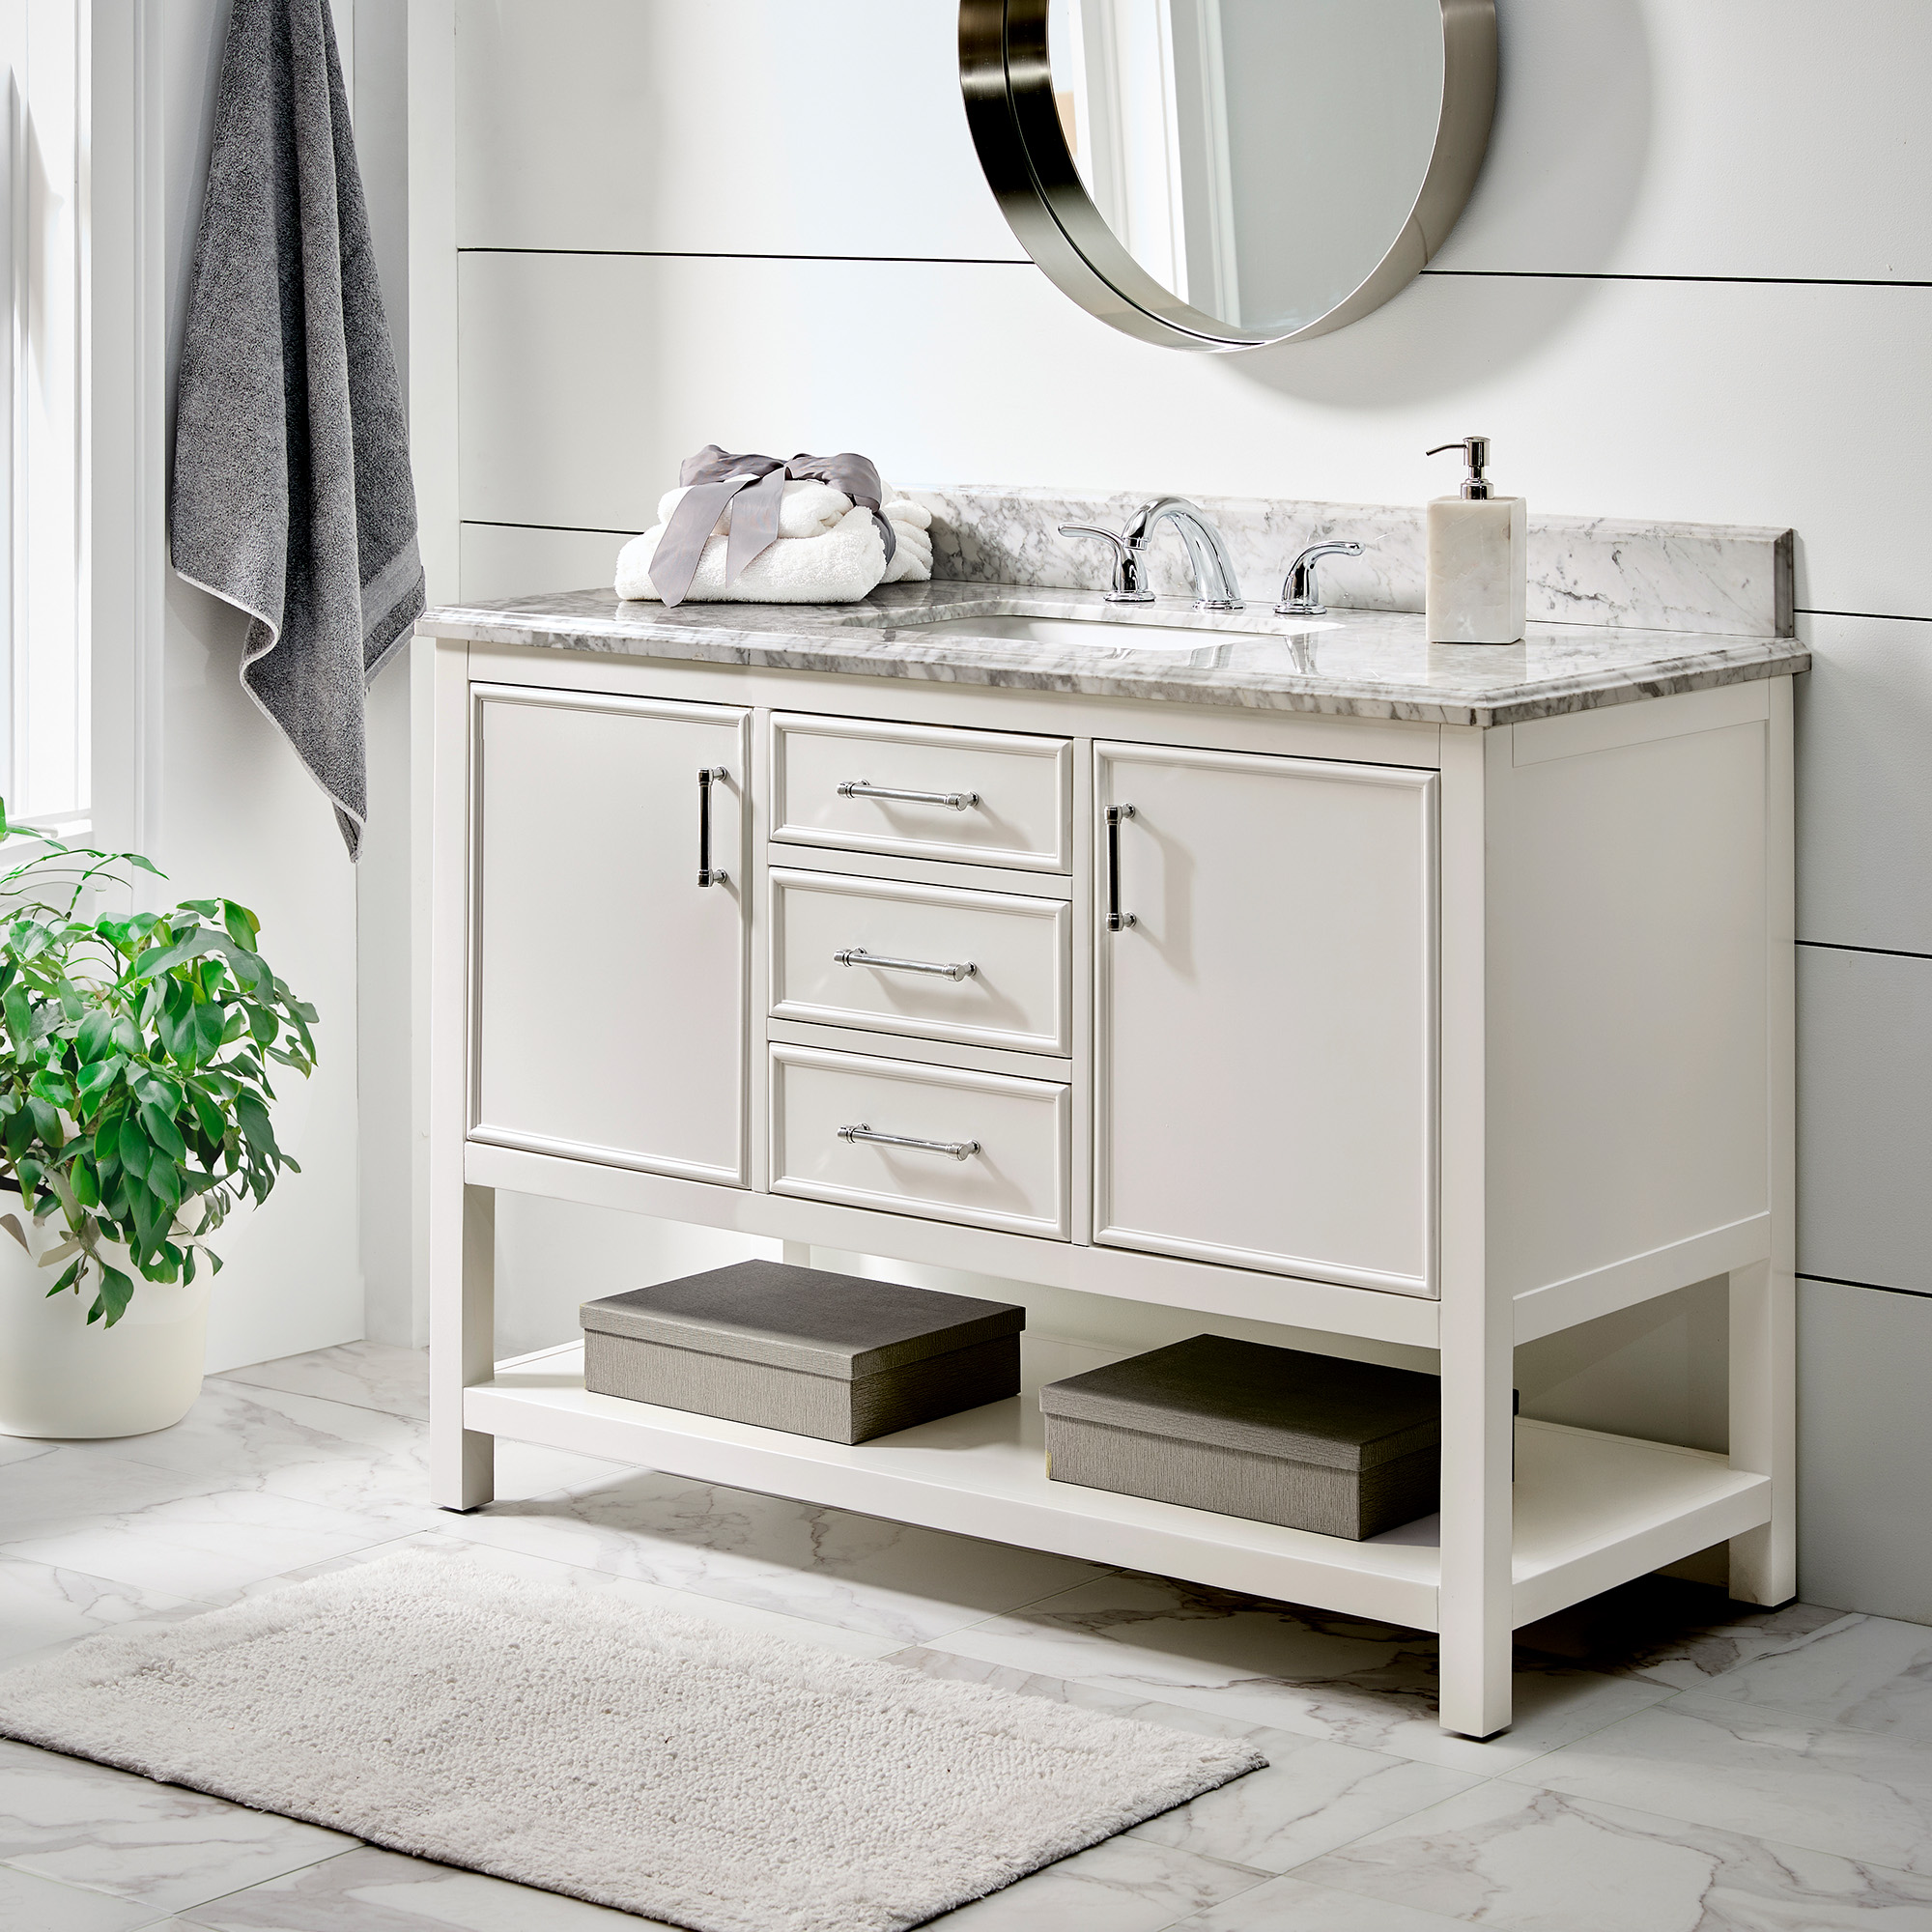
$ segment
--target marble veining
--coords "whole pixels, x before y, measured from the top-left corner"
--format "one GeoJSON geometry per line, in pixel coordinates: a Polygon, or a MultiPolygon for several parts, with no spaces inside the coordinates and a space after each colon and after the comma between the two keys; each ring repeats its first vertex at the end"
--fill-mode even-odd
{"type": "MultiPolygon", "coordinates": [[[[1527,614],[1532,622],[1575,623],[1763,638],[1789,637],[1793,627],[1793,532],[1782,529],[1539,515],[1532,506],[1528,531],[1527,614]]],[[[1423,611],[1426,554],[1425,505],[1361,505],[1210,497],[1196,498],[1221,528],[1249,602],[1273,606],[1293,558],[1312,544],[1353,539],[1365,545],[1362,556],[1323,558],[1321,582],[1330,607],[1412,612],[1423,611]]],[[[1121,529],[1146,497],[1122,494],[1086,496],[1040,488],[987,486],[909,491],[933,515],[934,577],[966,582],[1105,589],[1112,563],[1107,546],[1058,534],[1064,523],[1121,529]]],[[[1168,595],[1191,594],[1179,542],[1164,538],[1153,547],[1154,588],[1168,595]]]]}
{"type": "Polygon", "coordinates": [[[419,633],[486,643],[1107,696],[1487,727],[1802,671],[1810,654],[1793,639],[1588,625],[1533,624],[1522,645],[1430,646],[1418,613],[1335,609],[1321,629],[1298,628],[1259,602],[1237,614],[1197,614],[1184,600],[1122,610],[1094,594],[937,581],[881,587],[857,606],[663,606],[619,602],[611,591],[579,591],[433,611],[418,622],[419,633]],[[1096,642],[1050,645],[927,628],[932,624],[1006,615],[1089,618],[1096,642]],[[1201,643],[1143,650],[1112,642],[1147,621],[1200,634],[1201,643]]]}

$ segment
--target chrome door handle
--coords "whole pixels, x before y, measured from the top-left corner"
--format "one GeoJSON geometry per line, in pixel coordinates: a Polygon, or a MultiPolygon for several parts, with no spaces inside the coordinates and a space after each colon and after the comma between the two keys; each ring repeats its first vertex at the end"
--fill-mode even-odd
{"type": "Polygon", "coordinates": [[[972,962],[947,963],[929,963],[883,955],[874,955],[857,948],[841,950],[833,955],[836,963],[848,967],[862,965],[881,969],[945,978],[958,981],[975,975],[978,967],[972,962]]]}
{"type": "Polygon", "coordinates": [[[950,793],[878,786],[863,781],[840,782],[837,787],[838,795],[848,798],[865,797],[937,805],[956,810],[963,810],[980,803],[980,795],[975,792],[955,792],[950,793]]]}
{"type": "Polygon", "coordinates": [[[696,883],[700,889],[728,884],[728,874],[723,867],[714,867],[710,862],[711,835],[711,792],[714,782],[728,780],[728,768],[721,766],[699,768],[697,775],[699,809],[698,859],[696,883]]]}
{"type": "Polygon", "coordinates": [[[876,1132],[864,1123],[842,1126],[837,1130],[838,1138],[851,1142],[864,1141],[946,1154],[961,1162],[980,1151],[980,1144],[976,1141],[952,1143],[876,1132]]]}
{"type": "Polygon", "coordinates": [[[1120,858],[1120,829],[1122,822],[1135,816],[1135,809],[1131,804],[1108,807],[1105,815],[1107,837],[1108,910],[1106,923],[1108,931],[1117,932],[1137,925],[1136,916],[1121,911],[1120,858]]]}

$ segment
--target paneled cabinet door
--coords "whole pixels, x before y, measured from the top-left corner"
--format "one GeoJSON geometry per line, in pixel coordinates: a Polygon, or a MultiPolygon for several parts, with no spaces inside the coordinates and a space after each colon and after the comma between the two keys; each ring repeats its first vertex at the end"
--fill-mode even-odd
{"type": "Polygon", "coordinates": [[[731,1184],[745,1184],[748,872],[744,810],[749,713],[724,706],[476,686],[475,1033],[472,1134],[497,1144],[731,1184]],[[700,855],[709,856],[711,884],[700,883],[700,855]]]}
{"type": "Polygon", "coordinates": [[[1095,1229],[1096,1242],[1414,1294],[1435,1293],[1434,1187],[1435,775],[1400,768],[1118,744],[1095,745],[1097,1080],[1095,1229]]]}

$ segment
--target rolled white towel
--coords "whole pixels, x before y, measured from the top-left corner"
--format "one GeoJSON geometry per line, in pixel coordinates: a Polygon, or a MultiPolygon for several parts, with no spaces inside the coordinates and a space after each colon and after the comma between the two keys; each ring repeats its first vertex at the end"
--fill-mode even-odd
{"type": "MultiPolygon", "coordinates": [[[[789,480],[783,485],[779,521],[780,537],[807,539],[833,531],[854,506],[851,497],[820,481],[789,480]]],[[[658,524],[666,525],[688,491],[683,486],[668,492],[659,501],[658,524]]],[[[714,527],[713,535],[725,535],[729,526],[729,507],[714,527]]]]}
{"type": "MultiPolygon", "coordinates": [[[[778,538],[728,585],[724,582],[727,540],[716,534],[707,541],[686,598],[690,602],[735,601],[761,603],[841,603],[859,601],[882,581],[886,568],[884,546],[869,510],[852,506],[832,530],[815,536],[778,538]]],[[[663,601],[647,573],[665,527],[662,523],[631,541],[619,555],[615,576],[616,593],[625,600],[663,601]]],[[[902,538],[916,532],[895,530],[902,538]]]]}

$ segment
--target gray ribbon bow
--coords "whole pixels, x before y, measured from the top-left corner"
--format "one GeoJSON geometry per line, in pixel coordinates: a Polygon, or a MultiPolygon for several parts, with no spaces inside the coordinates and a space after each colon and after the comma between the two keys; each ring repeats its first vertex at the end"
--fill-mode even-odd
{"type": "Polygon", "coordinates": [[[708,540],[719,520],[728,512],[725,580],[727,586],[777,539],[784,483],[788,480],[821,480],[869,510],[880,532],[888,564],[895,554],[896,537],[882,510],[883,485],[877,469],[868,459],[849,451],[824,458],[800,453],[787,462],[757,454],[732,455],[714,443],[682,463],[679,481],[688,490],[668,523],[653,556],[648,575],[666,606],[676,606],[687,596],[708,540]]]}

